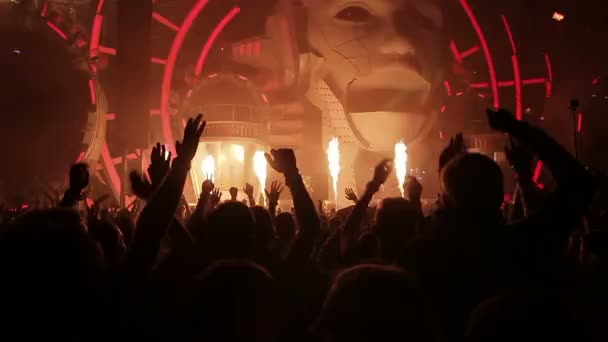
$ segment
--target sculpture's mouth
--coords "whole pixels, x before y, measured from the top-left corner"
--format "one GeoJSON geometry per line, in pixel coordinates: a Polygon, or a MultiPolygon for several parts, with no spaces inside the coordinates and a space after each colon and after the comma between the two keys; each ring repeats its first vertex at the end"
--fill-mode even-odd
{"type": "Polygon", "coordinates": [[[348,87],[347,96],[347,111],[351,113],[374,112],[382,112],[423,113],[431,88],[430,84],[415,70],[400,66],[398,67],[388,67],[356,80],[348,87]]]}

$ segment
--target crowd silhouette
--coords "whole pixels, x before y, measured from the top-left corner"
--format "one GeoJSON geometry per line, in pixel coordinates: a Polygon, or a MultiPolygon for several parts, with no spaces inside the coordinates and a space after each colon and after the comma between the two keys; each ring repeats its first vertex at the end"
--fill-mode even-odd
{"type": "Polygon", "coordinates": [[[391,159],[380,162],[360,197],[348,188],[344,196],[355,204],[347,216],[324,212],[315,205],[302,179],[293,149],[275,149],[266,155],[269,166],[284,177],[284,185],[274,181],[266,190],[267,208],[255,202],[253,185],[243,185],[248,204],[236,200],[240,186],[230,189],[230,199],[223,199],[212,181],[204,181],[197,206],[191,212],[183,198],[184,185],[205,128],[202,114],[188,121],[173,157],[160,143],[153,147],[148,172],[130,174],[132,189],[143,204],[121,209],[104,206],[108,197],[88,199],[89,171],[85,164],[71,166],[68,188],[60,199],[38,206],[2,209],[0,244],[0,333],[2,340],[85,340],[160,339],[199,341],[495,341],[540,340],[606,341],[606,251],[608,243],[595,177],[551,137],[503,110],[487,110],[488,126],[511,139],[506,155],[517,176],[517,188],[511,201],[504,202],[503,172],[493,160],[481,154],[467,152],[462,134],[453,138],[438,159],[441,192],[431,209],[422,206],[422,186],[415,177],[406,178],[404,198],[384,198],[376,209],[369,205],[394,168],[391,159]],[[541,190],[533,180],[533,164],[538,159],[550,170],[554,186],[541,190]],[[285,186],[290,192],[295,212],[279,212],[278,204],[285,186]]]}

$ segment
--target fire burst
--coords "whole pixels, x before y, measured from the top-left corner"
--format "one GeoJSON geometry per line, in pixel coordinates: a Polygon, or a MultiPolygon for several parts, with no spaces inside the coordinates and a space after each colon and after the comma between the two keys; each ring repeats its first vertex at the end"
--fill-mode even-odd
{"type": "Polygon", "coordinates": [[[340,171],[340,157],[339,142],[338,138],[333,138],[329,143],[327,151],[329,168],[332,179],[333,191],[334,191],[336,210],[338,203],[338,183],[340,171]]]}
{"type": "Polygon", "coordinates": [[[208,155],[202,162],[202,173],[206,180],[210,180],[215,183],[215,179],[216,165],[214,157],[212,155],[208,155]]]}
{"type": "Polygon", "coordinates": [[[403,141],[401,141],[395,145],[395,154],[394,161],[396,174],[398,181],[398,186],[401,193],[402,197],[404,196],[404,187],[405,179],[407,175],[407,162],[408,160],[407,147],[403,141]]]}
{"type": "MultiPolygon", "coordinates": [[[[254,172],[258,180],[260,186],[260,190],[263,195],[266,186],[267,174],[267,162],[263,151],[258,151],[254,153],[253,160],[253,164],[254,172]]],[[[264,201],[267,201],[264,195],[264,201]]]]}

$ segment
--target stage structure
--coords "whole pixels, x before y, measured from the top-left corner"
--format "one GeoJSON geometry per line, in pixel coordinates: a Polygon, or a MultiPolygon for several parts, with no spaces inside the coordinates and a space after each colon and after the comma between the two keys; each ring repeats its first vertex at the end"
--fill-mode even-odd
{"type": "Polygon", "coordinates": [[[254,185],[257,200],[262,194],[265,184],[265,161],[260,159],[264,152],[268,152],[267,131],[268,106],[263,100],[263,94],[258,92],[244,76],[235,74],[211,74],[196,83],[195,87],[189,90],[180,109],[181,113],[203,113],[207,124],[205,133],[193,162],[190,177],[193,191],[187,191],[186,197],[189,203],[195,204],[204,180],[211,179],[222,192],[224,200],[229,198],[228,189],[233,186],[239,188],[239,199],[247,198],[241,190],[246,182],[254,185]]]}
{"type": "MultiPolygon", "coordinates": [[[[181,129],[182,116],[176,114],[185,105],[184,90],[197,89],[196,83],[216,73],[242,75],[255,90],[268,110],[268,139],[260,139],[250,149],[282,147],[294,147],[305,175],[310,176],[315,198],[327,198],[329,177],[324,152],[330,139],[337,136],[341,149],[340,194],[346,186],[362,189],[376,160],[393,155],[394,144],[402,140],[408,147],[410,169],[427,169],[428,174],[433,174],[439,149],[456,132],[463,131],[490,156],[503,148],[494,145],[494,138],[470,123],[481,121],[466,115],[489,107],[505,106],[513,109],[518,118],[524,118],[527,112],[542,113],[545,101],[552,93],[554,77],[549,56],[544,51],[522,48],[506,14],[480,0],[449,0],[433,3],[432,8],[411,8],[402,12],[408,1],[392,1],[393,11],[416,17],[398,21],[382,20],[386,30],[373,29],[374,17],[364,6],[353,5],[334,13],[326,11],[337,0],[278,1],[276,7],[268,7],[263,13],[253,0],[230,2],[219,0],[168,0],[155,2],[152,17],[151,97],[150,106],[152,139],[166,143],[171,149],[181,129]],[[420,27],[399,28],[401,22],[420,22],[420,27]],[[250,22],[266,22],[259,28],[247,27],[250,22]],[[389,36],[380,36],[380,32],[391,32],[389,36]],[[272,130],[281,126],[280,135],[272,130]],[[221,39],[233,39],[221,44],[221,39]],[[254,21],[252,16],[263,16],[254,21]]],[[[116,53],[116,19],[112,1],[93,0],[89,5],[95,17],[82,21],[78,26],[86,28],[88,56],[94,63],[95,76],[111,94],[113,83],[104,81],[113,71],[113,57],[116,53]]],[[[122,164],[139,158],[137,152],[122,159],[110,138],[102,150],[100,165],[106,182],[113,190],[120,189],[122,164]]],[[[113,105],[110,99],[107,136],[112,137],[113,105]]],[[[40,12],[53,21],[48,0],[40,12]]],[[[218,140],[236,145],[229,134],[218,140]]],[[[366,6],[375,7],[379,1],[364,0],[366,6]]],[[[222,121],[233,121],[228,109],[222,121]]],[[[197,194],[190,188],[190,199],[197,194]]]]}

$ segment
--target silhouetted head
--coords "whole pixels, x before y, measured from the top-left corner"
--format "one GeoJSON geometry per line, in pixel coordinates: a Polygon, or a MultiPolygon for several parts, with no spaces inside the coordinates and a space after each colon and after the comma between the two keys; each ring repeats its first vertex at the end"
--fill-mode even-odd
{"type": "Polygon", "coordinates": [[[470,211],[489,210],[495,211],[500,209],[503,199],[503,177],[502,172],[498,164],[491,159],[481,154],[473,153],[462,155],[449,162],[441,172],[441,179],[443,206],[470,211]]]}
{"type": "Polygon", "coordinates": [[[255,221],[256,247],[256,261],[264,265],[270,260],[265,260],[270,254],[271,243],[276,238],[271,215],[266,208],[260,206],[256,206],[251,208],[255,221]]]}
{"type": "MultiPolygon", "coordinates": [[[[39,333],[66,337],[73,334],[77,335],[92,324],[90,315],[100,309],[97,305],[100,298],[98,291],[103,279],[104,264],[102,254],[94,241],[88,236],[77,212],[57,209],[44,211],[32,212],[16,220],[9,229],[0,235],[0,278],[7,280],[0,283],[0,302],[2,302],[2,325],[7,324],[12,329],[21,329],[21,333],[39,333]]],[[[0,329],[0,333],[8,333],[5,326],[0,329]]]]}
{"type": "Polygon", "coordinates": [[[414,238],[416,232],[417,216],[416,208],[408,201],[402,198],[388,198],[383,200],[376,213],[375,222],[375,233],[379,240],[380,252],[383,258],[395,258],[402,249],[406,242],[414,238]]]}
{"type": "Polygon", "coordinates": [[[201,276],[197,294],[195,298],[192,318],[197,334],[201,334],[201,340],[228,341],[258,341],[269,342],[273,340],[275,330],[274,325],[276,321],[273,316],[274,309],[273,286],[273,280],[267,271],[252,262],[237,260],[224,260],[211,265],[201,276]]]}
{"type": "Polygon", "coordinates": [[[290,213],[285,212],[278,215],[275,220],[277,236],[278,236],[279,240],[284,241],[291,241],[295,237],[296,233],[296,228],[294,218],[290,213]]]}
{"type": "Polygon", "coordinates": [[[471,315],[467,330],[467,341],[476,342],[539,341],[587,341],[583,330],[570,312],[562,296],[543,293],[517,293],[500,295],[482,302],[471,315]]]}
{"type": "Polygon", "coordinates": [[[209,215],[207,225],[202,240],[205,246],[206,252],[211,253],[211,257],[215,259],[226,258],[253,258],[255,247],[255,223],[253,215],[248,207],[239,202],[228,202],[220,205],[209,215]]]}
{"type": "Polygon", "coordinates": [[[397,268],[385,266],[360,265],[344,271],[337,276],[325,300],[321,314],[318,329],[324,341],[340,342],[355,341],[433,341],[433,325],[429,314],[427,305],[415,281],[404,271],[397,268]]]}
{"type": "Polygon", "coordinates": [[[238,190],[236,187],[232,187],[229,189],[229,193],[231,197],[232,202],[237,200],[238,190]]]}

